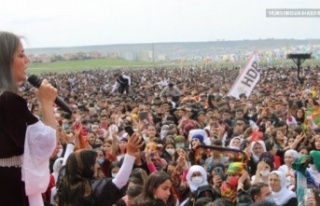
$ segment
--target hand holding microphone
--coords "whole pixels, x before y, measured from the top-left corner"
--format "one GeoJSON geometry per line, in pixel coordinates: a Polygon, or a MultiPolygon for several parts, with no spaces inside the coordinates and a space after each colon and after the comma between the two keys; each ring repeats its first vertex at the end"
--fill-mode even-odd
{"type": "Polygon", "coordinates": [[[42,80],[42,81],[40,86],[35,93],[37,98],[41,103],[42,105],[51,104],[51,106],[54,102],[57,96],[57,89],[55,89],[46,79],[42,80]]]}
{"type": "Polygon", "coordinates": [[[38,90],[36,93],[38,100],[43,104],[52,104],[53,102],[57,105],[64,111],[67,112],[71,117],[72,112],[69,106],[58,96],[57,95],[57,91],[51,84],[50,85],[46,79],[42,80],[37,77],[38,76],[32,75],[28,78],[29,83],[35,87],[39,89],[38,90]]]}

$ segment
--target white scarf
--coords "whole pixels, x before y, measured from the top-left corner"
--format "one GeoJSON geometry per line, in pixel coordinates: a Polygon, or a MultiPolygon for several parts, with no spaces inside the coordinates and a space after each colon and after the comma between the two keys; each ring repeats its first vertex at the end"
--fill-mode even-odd
{"type": "Polygon", "coordinates": [[[191,191],[193,192],[197,190],[198,188],[199,187],[204,185],[208,185],[207,178],[207,174],[205,170],[202,166],[196,165],[194,165],[190,167],[187,174],[186,178],[189,185],[191,191]],[[202,181],[201,185],[194,184],[191,180],[192,176],[194,172],[200,172],[203,178],[203,183],[202,181]]]}
{"type": "Polygon", "coordinates": [[[237,137],[232,138],[229,144],[229,148],[234,149],[240,150],[240,146],[233,146],[233,142],[236,138],[237,139],[240,141],[240,145],[243,140],[241,137],[237,136],[237,137]]]}
{"type": "MultiPolygon", "coordinates": [[[[276,174],[279,177],[280,183],[281,188],[279,192],[276,192],[272,191],[272,197],[276,204],[280,206],[285,204],[292,198],[296,197],[296,194],[290,190],[286,187],[286,178],[284,173],[280,171],[274,171],[270,173],[269,177],[269,181],[270,181],[270,177],[272,174],[276,174]]],[[[269,184],[270,186],[270,183],[269,184]]]]}
{"type": "Polygon", "coordinates": [[[253,159],[255,163],[258,163],[259,161],[260,156],[259,156],[253,152],[253,150],[254,146],[258,143],[262,146],[263,150],[263,152],[266,152],[266,147],[264,141],[260,140],[259,141],[255,141],[251,143],[251,152],[253,159]]]}

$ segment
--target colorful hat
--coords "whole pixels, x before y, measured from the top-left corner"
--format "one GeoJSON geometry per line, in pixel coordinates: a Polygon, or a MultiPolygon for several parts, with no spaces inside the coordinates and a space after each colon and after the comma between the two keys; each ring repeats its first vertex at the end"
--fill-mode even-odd
{"type": "Polygon", "coordinates": [[[227,174],[230,175],[237,175],[241,176],[245,170],[246,165],[244,163],[240,162],[232,162],[234,163],[230,163],[228,168],[227,170],[227,174]]]}
{"type": "Polygon", "coordinates": [[[206,145],[211,145],[211,142],[206,131],[207,130],[201,129],[192,129],[191,131],[190,129],[189,136],[189,140],[193,140],[191,139],[196,138],[200,140],[200,142],[204,143],[206,145]]]}
{"type": "Polygon", "coordinates": [[[204,136],[200,134],[193,134],[195,135],[191,136],[191,139],[197,139],[201,142],[203,142],[204,136]]]}

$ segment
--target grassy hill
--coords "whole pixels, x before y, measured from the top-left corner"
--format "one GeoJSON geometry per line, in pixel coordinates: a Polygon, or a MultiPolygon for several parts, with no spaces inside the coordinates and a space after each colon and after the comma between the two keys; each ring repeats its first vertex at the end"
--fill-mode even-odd
{"type": "Polygon", "coordinates": [[[142,66],[153,65],[153,63],[149,62],[128,61],[120,59],[89,59],[89,60],[67,61],[59,61],[46,64],[30,64],[28,67],[28,72],[32,73],[37,74],[44,72],[64,72],[79,71],[87,69],[94,69],[112,67],[121,67],[119,66],[125,67],[142,66]]]}

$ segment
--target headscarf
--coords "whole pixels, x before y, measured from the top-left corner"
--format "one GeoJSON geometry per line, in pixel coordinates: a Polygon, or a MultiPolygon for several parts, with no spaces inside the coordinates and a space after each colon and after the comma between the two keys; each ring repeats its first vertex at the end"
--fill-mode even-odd
{"type": "Polygon", "coordinates": [[[293,163],[297,158],[298,160],[299,154],[296,150],[290,149],[286,151],[284,155],[285,156],[289,155],[293,157],[293,163]]]}
{"type": "MultiPolygon", "coordinates": [[[[226,182],[225,180],[222,184],[221,189],[221,196],[224,197],[229,198],[234,202],[236,201],[237,187],[231,187],[228,182],[228,177],[226,182]]],[[[227,175],[230,176],[237,175],[241,176],[243,174],[245,166],[245,164],[241,162],[233,162],[232,164],[231,162],[227,170],[227,175]]]]}
{"type": "Polygon", "coordinates": [[[231,176],[232,175],[237,175],[241,176],[243,173],[244,172],[245,164],[241,162],[232,162],[234,163],[230,163],[230,165],[228,167],[227,171],[227,175],[231,176]]]}
{"type": "Polygon", "coordinates": [[[183,141],[184,142],[185,141],[185,137],[180,135],[177,135],[177,137],[176,135],[174,139],[175,143],[178,142],[183,141]]]}
{"type": "Polygon", "coordinates": [[[198,188],[199,187],[204,185],[208,185],[209,183],[207,181],[207,174],[205,170],[202,166],[196,165],[194,165],[190,167],[187,174],[186,178],[190,188],[191,192],[193,192],[197,190],[198,188]],[[202,181],[201,185],[197,185],[191,181],[192,176],[194,172],[200,172],[203,178],[203,183],[202,181]]]}
{"type": "Polygon", "coordinates": [[[169,128],[169,125],[163,125],[161,128],[160,134],[160,138],[163,139],[167,136],[169,128]]]}
{"type": "Polygon", "coordinates": [[[203,129],[193,129],[189,131],[189,139],[191,140],[195,138],[199,139],[200,142],[206,145],[211,145],[211,142],[206,131],[203,129]]]}
{"type": "Polygon", "coordinates": [[[203,142],[204,136],[200,134],[195,134],[191,137],[193,141],[193,139],[198,139],[202,144],[203,142]]]}
{"type": "Polygon", "coordinates": [[[183,128],[183,132],[185,135],[189,135],[189,131],[195,128],[195,125],[191,122],[189,122],[185,124],[183,128]]]}
{"type": "Polygon", "coordinates": [[[57,201],[59,206],[67,206],[71,205],[84,206],[92,206],[94,203],[91,185],[90,180],[93,179],[94,172],[93,168],[96,160],[97,153],[92,150],[81,150],[70,154],[65,167],[65,174],[58,182],[57,188],[58,188],[56,201],[57,201]]]}
{"type": "Polygon", "coordinates": [[[243,139],[239,137],[235,137],[231,139],[229,144],[229,148],[234,149],[235,149],[239,150],[240,148],[240,144],[239,146],[234,146],[232,145],[234,140],[237,139],[241,142],[240,143],[241,145],[242,140],[243,139]]]}
{"type": "MultiPolygon", "coordinates": [[[[290,199],[296,197],[296,194],[290,190],[286,187],[286,179],[285,174],[281,171],[274,171],[270,173],[269,177],[269,181],[272,174],[276,174],[279,178],[280,182],[280,186],[281,188],[279,192],[276,192],[272,191],[272,197],[276,204],[279,205],[283,205],[287,203],[290,199]]],[[[269,184],[270,186],[270,183],[269,184]]]]}
{"type": "Polygon", "coordinates": [[[266,147],[264,141],[260,140],[259,141],[255,141],[251,143],[251,148],[250,148],[252,156],[253,159],[255,163],[259,162],[259,157],[258,155],[254,153],[253,149],[256,144],[258,143],[262,146],[263,152],[261,153],[266,152],[266,147]]]}

